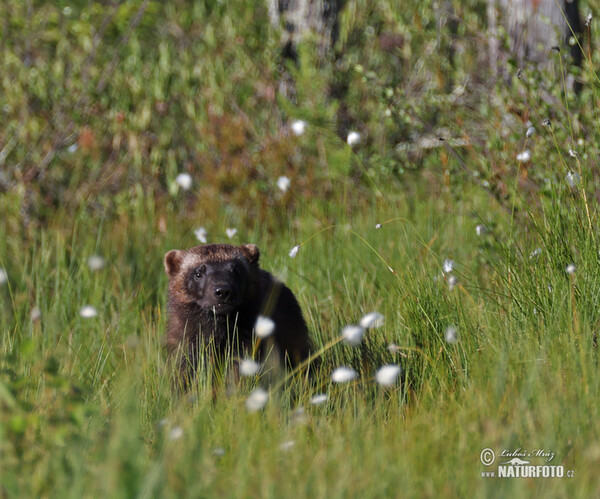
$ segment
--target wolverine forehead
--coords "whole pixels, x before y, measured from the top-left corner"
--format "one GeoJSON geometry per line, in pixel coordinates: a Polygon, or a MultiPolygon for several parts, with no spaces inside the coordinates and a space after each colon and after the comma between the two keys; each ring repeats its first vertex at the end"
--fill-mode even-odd
{"type": "Polygon", "coordinates": [[[190,265],[205,263],[216,263],[227,262],[236,259],[244,259],[245,256],[242,250],[238,247],[225,244],[212,244],[208,245],[197,246],[187,250],[184,259],[185,263],[190,262],[190,265]]]}

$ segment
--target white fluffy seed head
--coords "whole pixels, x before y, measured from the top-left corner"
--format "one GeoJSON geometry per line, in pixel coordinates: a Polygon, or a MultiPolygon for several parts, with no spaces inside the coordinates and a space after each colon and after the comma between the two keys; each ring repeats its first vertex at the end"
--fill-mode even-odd
{"type": "Polygon", "coordinates": [[[277,181],[277,185],[283,194],[284,193],[289,189],[291,183],[290,179],[286,176],[280,176],[277,181]]]}
{"type": "Polygon", "coordinates": [[[200,243],[205,244],[207,243],[207,231],[205,227],[200,227],[195,230],[194,229],[194,234],[197,239],[200,243]]]}
{"type": "Polygon", "coordinates": [[[226,230],[226,234],[229,239],[232,239],[237,233],[237,229],[235,228],[227,228],[226,230]]]}
{"type": "Polygon", "coordinates": [[[580,177],[578,173],[577,172],[569,171],[566,176],[565,178],[568,185],[572,188],[577,186],[580,182],[580,177]]]}
{"type": "Polygon", "coordinates": [[[353,346],[357,346],[361,343],[365,330],[363,327],[355,325],[348,325],[343,328],[342,332],[342,336],[345,342],[353,346]]]}
{"type": "Polygon", "coordinates": [[[353,146],[360,144],[361,140],[361,134],[355,131],[352,131],[348,133],[347,140],[348,145],[353,146]]]}
{"type": "Polygon", "coordinates": [[[296,245],[290,250],[289,255],[290,258],[295,258],[297,255],[300,248],[300,245],[296,245]]]}
{"type": "Polygon", "coordinates": [[[383,386],[392,386],[396,381],[401,371],[400,366],[391,364],[382,366],[377,372],[375,378],[377,383],[383,386]]]}
{"type": "Polygon", "coordinates": [[[446,259],[443,264],[443,266],[442,268],[444,273],[449,273],[453,271],[455,263],[454,260],[450,259],[446,259]]]}
{"type": "Polygon", "coordinates": [[[265,407],[269,397],[268,392],[264,389],[259,387],[252,391],[246,400],[246,407],[248,411],[253,412],[260,410],[265,407]]]}
{"type": "Polygon", "coordinates": [[[169,433],[168,436],[168,440],[174,441],[180,439],[183,435],[184,433],[182,428],[178,426],[172,428],[169,433]]]}
{"type": "Polygon", "coordinates": [[[449,275],[447,279],[447,282],[449,291],[452,291],[458,282],[457,278],[453,275],[449,275]]]}
{"type": "Polygon", "coordinates": [[[85,305],[80,309],[79,314],[82,318],[93,318],[98,316],[98,313],[96,308],[90,305],[85,305]]]}
{"type": "Polygon", "coordinates": [[[336,383],[345,383],[351,381],[357,377],[357,373],[354,369],[347,367],[338,367],[332,372],[331,377],[332,381],[336,383]]]}
{"type": "Polygon", "coordinates": [[[0,268],[0,285],[4,285],[8,280],[8,276],[6,271],[2,268],[0,268]]]}
{"type": "Polygon", "coordinates": [[[525,150],[518,154],[516,158],[518,162],[525,163],[530,161],[531,159],[531,153],[529,150],[525,150]]]}
{"type": "Polygon", "coordinates": [[[243,359],[239,365],[239,371],[242,376],[253,376],[257,374],[260,369],[260,364],[255,361],[251,359],[243,359]]]}
{"type": "Polygon", "coordinates": [[[321,393],[323,394],[318,394],[314,396],[310,399],[310,403],[313,405],[319,405],[327,401],[328,397],[327,394],[321,393]]]}
{"type": "Polygon", "coordinates": [[[181,188],[184,190],[188,190],[191,188],[193,181],[191,176],[187,173],[179,173],[175,179],[176,184],[181,188]]]}
{"type": "Polygon", "coordinates": [[[307,127],[307,123],[305,121],[301,120],[295,120],[291,123],[290,128],[291,130],[294,135],[299,136],[303,135],[307,127]]]}
{"type": "Polygon", "coordinates": [[[445,333],[444,332],[445,341],[451,344],[455,343],[457,340],[457,329],[455,326],[451,325],[446,328],[445,333]]]}
{"type": "Polygon", "coordinates": [[[87,263],[88,267],[93,271],[97,271],[102,269],[105,265],[105,261],[104,258],[98,255],[93,255],[88,258],[87,263]]]}
{"type": "Polygon", "coordinates": [[[572,263],[568,265],[567,266],[565,270],[568,274],[574,274],[576,270],[576,268],[575,264],[572,263]]]}
{"type": "Polygon", "coordinates": [[[271,335],[274,331],[275,327],[275,323],[271,318],[260,315],[257,318],[255,325],[255,333],[258,338],[265,338],[271,335]]]}
{"type": "Polygon", "coordinates": [[[360,327],[365,328],[363,329],[377,328],[382,326],[384,322],[384,317],[381,313],[375,312],[371,312],[362,317],[359,323],[360,327]]]}

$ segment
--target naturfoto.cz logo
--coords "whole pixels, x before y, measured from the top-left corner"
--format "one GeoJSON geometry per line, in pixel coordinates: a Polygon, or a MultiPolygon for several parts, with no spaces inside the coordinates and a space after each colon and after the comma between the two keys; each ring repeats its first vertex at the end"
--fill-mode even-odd
{"type": "Polygon", "coordinates": [[[562,465],[553,465],[549,464],[554,458],[556,454],[552,451],[547,451],[543,449],[537,449],[529,451],[518,448],[512,451],[504,448],[497,456],[495,451],[490,448],[486,448],[481,451],[480,458],[481,463],[487,467],[490,467],[496,463],[496,468],[490,468],[481,472],[481,476],[485,478],[553,478],[574,477],[574,470],[565,470],[562,465]],[[543,464],[535,464],[531,459],[543,459],[543,464]]]}

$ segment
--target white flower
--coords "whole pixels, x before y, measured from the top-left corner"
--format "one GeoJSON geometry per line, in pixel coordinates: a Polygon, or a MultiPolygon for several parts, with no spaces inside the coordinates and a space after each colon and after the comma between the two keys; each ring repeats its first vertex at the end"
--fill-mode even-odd
{"type": "Polygon", "coordinates": [[[359,323],[360,326],[365,329],[373,328],[377,328],[382,326],[384,321],[384,316],[377,312],[371,312],[362,317],[359,323]]]}
{"type": "Polygon", "coordinates": [[[383,386],[392,386],[395,382],[397,378],[400,373],[401,369],[400,367],[396,365],[391,364],[382,366],[377,372],[375,378],[377,383],[383,386]]]}
{"type": "Polygon", "coordinates": [[[444,335],[445,339],[445,341],[451,344],[456,342],[457,340],[457,328],[454,326],[448,326],[445,331],[444,335]]]}
{"type": "Polygon", "coordinates": [[[344,339],[344,341],[351,345],[356,346],[360,344],[365,331],[364,327],[353,325],[349,325],[344,327],[342,331],[342,336],[344,339]]]}
{"type": "Polygon", "coordinates": [[[300,245],[296,245],[291,249],[289,253],[289,257],[294,258],[295,258],[298,253],[299,249],[300,249],[300,245]]]}
{"type": "Polygon", "coordinates": [[[203,244],[207,244],[207,231],[204,227],[200,227],[195,230],[194,229],[194,234],[199,242],[203,244]]]}
{"type": "Polygon", "coordinates": [[[288,451],[292,449],[295,445],[295,441],[291,440],[290,441],[286,441],[281,443],[280,448],[283,451],[288,451]]]}
{"type": "Polygon", "coordinates": [[[286,176],[280,176],[277,181],[277,185],[280,190],[284,193],[287,191],[290,186],[291,182],[289,178],[286,176]]]}
{"type": "Polygon", "coordinates": [[[258,372],[260,368],[260,364],[251,359],[243,359],[239,365],[239,371],[242,376],[254,376],[258,372]]]}
{"type": "Polygon", "coordinates": [[[226,234],[229,239],[232,239],[237,233],[237,229],[235,228],[227,228],[226,230],[226,234]]]}
{"type": "Polygon", "coordinates": [[[332,372],[331,377],[332,381],[336,383],[343,383],[351,381],[357,377],[357,373],[354,369],[347,367],[338,367],[332,372]]]}
{"type": "Polygon", "coordinates": [[[573,274],[576,270],[576,266],[572,263],[568,265],[567,266],[565,270],[568,274],[573,274]]]}
{"type": "Polygon", "coordinates": [[[167,439],[172,441],[180,439],[183,435],[184,433],[182,428],[178,426],[172,428],[170,432],[167,439]]]}
{"type": "Polygon", "coordinates": [[[449,290],[452,291],[456,285],[458,281],[456,277],[453,275],[449,275],[447,279],[447,282],[449,290]]]}
{"type": "Polygon", "coordinates": [[[97,271],[102,269],[105,265],[105,261],[104,258],[98,255],[93,255],[88,258],[87,263],[88,267],[93,271],[97,271]]]}
{"type": "Polygon", "coordinates": [[[526,133],[526,137],[529,138],[535,134],[535,128],[533,126],[529,126],[527,129],[526,133]]]}
{"type": "Polygon", "coordinates": [[[350,131],[347,137],[347,142],[351,147],[357,145],[361,142],[361,136],[358,132],[354,131],[350,131]]]}
{"type": "Polygon", "coordinates": [[[524,163],[530,161],[531,157],[531,153],[529,150],[525,150],[518,154],[516,158],[517,160],[518,161],[524,163]]]}
{"type": "Polygon", "coordinates": [[[577,172],[569,171],[566,176],[566,181],[568,185],[572,188],[578,185],[580,181],[580,177],[578,173],[577,172]]]}
{"type": "Polygon", "coordinates": [[[450,259],[446,259],[443,264],[443,266],[442,268],[444,273],[449,273],[453,271],[455,263],[454,260],[450,259]]]}
{"type": "Polygon", "coordinates": [[[323,394],[318,394],[314,396],[310,399],[310,403],[314,405],[319,405],[327,401],[328,397],[327,394],[321,393],[323,394]]]}
{"type": "Polygon", "coordinates": [[[258,338],[265,338],[271,335],[274,331],[275,327],[275,323],[271,318],[260,315],[257,318],[255,325],[255,333],[258,338]]]}
{"type": "Polygon", "coordinates": [[[291,123],[290,127],[294,135],[299,136],[303,135],[306,129],[307,125],[306,121],[300,120],[295,120],[291,123]]]}
{"type": "Polygon", "coordinates": [[[97,317],[98,313],[95,307],[94,307],[90,305],[85,305],[87,306],[82,307],[79,312],[79,315],[84,318],[92,318],[97,317]]]}
{"type": "Polygon", "coordinates": [[[486,227],[484,225],[480,224],[478,225],[477,225],[475,229],[478,236],[480,236],[484,235],[487,231],[486,227]]]}
{"type": "Polygon", "coordinates": [[[266,404],[268,400],[269,396],[268,392],[259,386],[258,388],[251,392],[246,400],[246,407],[249,411],[254,412],[259,410],[263,408],[266,404]]]}
{"type": "Polygon", "coordinates": [[[8,276],[6,270],[0,267],[0,285],[1,285],[5,284],[8,280],[8,276]]]}
{"type": "Polygon", "coordinates": [[[176,184],[180,186],[183,190],[188,190],[191,188],[192,182],[192,177],[187,173],[182,173],[176,176],[175,180],[176,184]]]}

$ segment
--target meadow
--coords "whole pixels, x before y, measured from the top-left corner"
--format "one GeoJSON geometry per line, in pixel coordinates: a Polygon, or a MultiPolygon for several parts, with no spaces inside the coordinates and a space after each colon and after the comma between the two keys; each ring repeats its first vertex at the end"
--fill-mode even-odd
{"type": "MultiPolygon", "coordinates": [[[[508,57],[504,74],[496,79],[486,63],[485,9],[476,1],[454,2],[453,29],[441,29],[435,2],[421,2],[398,9],[395,0],[346,2],[335,52],[320,60],[310,38],[299,46],[299,65],[281,59],[280,32],[269,24],[266,4],[259,2],[184,1],[60,2],[5,0],[0,6],[0,448],[0,497],[592,497],[600,495],[600,457],[598,349],[600,290],[599,197],[598,55],[593,16],[583,39],[585,62],[577,74],[584,88],[576,95],[567,84],[567,52],[548,50],[548,67],[518,67],[508,57]],[[162,260],[167,250],[199,244],[198,234],[209,242],[256,243],[261,250],[261,266],[286,282],[300,302],[321,362],[313,381],[266,371],[243,379],[232,393],[218,385],[216,398],[207,372],[200,372],[197,390],[185,397],[173,391],[164,345],[166,281],[162,260]],[[511,452],[534,465],[564,466],[564,478],[494,478],[481,476],[512,458],[511,452]],[[367,330],[359,346],[341,341],[342,330],[372,311],[383,315],[383,324],[367,330]],[[376,381],[380,366],[399,365],[402,373],[390,387],[376,381]],[[294,99],[282,97],[278,84],[284,67],[296,83],[294,99]],[[264,408],[248,411],[247,398],[258,386],[268,391],[264,408]],[[357,378],[338,384],[330,375],[342,365],[354,369],[357,378]],[[485,466],[485,448],[495,451],[494,466],[485,466]],[[393,46],[382,42],[388,34],[400,35],[393,46]],[[349,132],[358,132],[361,141],[348,145],[349,132]]],[[[582,12],[596,12],[596,2],[586,2],[582,12]]]]}

